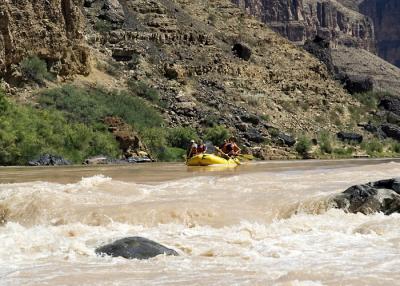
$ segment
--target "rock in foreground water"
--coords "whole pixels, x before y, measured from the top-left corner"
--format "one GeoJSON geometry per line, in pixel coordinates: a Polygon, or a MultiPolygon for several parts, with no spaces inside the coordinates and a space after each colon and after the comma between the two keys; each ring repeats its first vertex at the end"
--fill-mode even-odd
{"type": "Polygon", "coordinates": [[[382,180],[365,184],[352,186],[343,192],[337,195],[332,198],[332,204],[336,207],[352,213],[356,213],[360,212],[364,214],[369,214],[379,212],[389,215],[393,213],[400,212],[400,178],[392,178],[394,179],[382,180]]]}
{"type": "Polygon", "coordinates": [[[142,237],[128,237],[116,241],[110,244],[105,245],[100,247],[95,250],[96,254],[101,255],[107,255],[115,257],[123,257],[129,259],[148,259],[162,254],[178,256],[177,252],[153,241],[142,237]]]}

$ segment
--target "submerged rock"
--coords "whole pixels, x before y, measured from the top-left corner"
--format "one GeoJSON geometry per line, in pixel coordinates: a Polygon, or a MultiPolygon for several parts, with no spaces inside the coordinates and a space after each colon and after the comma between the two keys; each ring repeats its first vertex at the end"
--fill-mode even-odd
{"type": "Polygon", "coordinates": [[[151,240],[141,237],[128,237],[116,241],[110,244],[105,245],[100,247],[95,250],[95,253],[99,255],[108,255],[114,257],[123,257],[129,259],[148,259],[162,254],[178,256],[179,254],[174,250],[166,247],[151,240]]]}
{"type": "Polygon", "coordinates": [[[60,156],[48,154],[43,154],[38,158],[27,163],[31,166],[55,166],[66,165],[70,165],[71,163],[60,156]]]}
{"type": "Polygon", "coordinates": [[[360,212],[364,214],[369,214],[379,212],[389,215],[396,212],[400,212],[400,178],[393,178],[395,179],[382,180],[365,184],[352,186],[342,193],[335,195],[332,199],[332,203],[334,207],[353,213],[357,213],[360,212]]]}

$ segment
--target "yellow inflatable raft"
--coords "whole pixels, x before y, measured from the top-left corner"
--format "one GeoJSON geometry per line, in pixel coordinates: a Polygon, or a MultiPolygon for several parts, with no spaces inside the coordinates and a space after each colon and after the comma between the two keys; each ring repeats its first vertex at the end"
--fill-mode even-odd
{"type": "Polygon", "coordinates": [[[228,159],[228,160],[213,154],[199,154],[189,159],[186,164],[189,166],[199,166],[220,165],[225,165],[236,166],[240,164],[240,162],[238,158],[228,159]]]}

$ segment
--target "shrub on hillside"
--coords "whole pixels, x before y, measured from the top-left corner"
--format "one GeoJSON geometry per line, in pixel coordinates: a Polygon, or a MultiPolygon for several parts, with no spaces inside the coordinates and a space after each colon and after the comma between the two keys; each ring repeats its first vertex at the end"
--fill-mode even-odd
{"type": "Polygon", "coordinates": [[[81,163],[85,157],[101,154],[108,155],[114,157],[119,154],[117,143],[109,132],[103,133],[90,126],[82,124],[68,122],[61,112],[54,110],[39,110],[30,106],[17,106],[16,104],[8,102],[8,106],[7,111],[0,114],[0,165],[23,165],[43,153],[52,153],[62,156],[75,163],[81,163]]]}
{"type": "Polygon", "coordinates": [[[371,155],[372,156],[377,154],[382,153],[383,149],[383,145],[381,141],[378,139],[374,138],[374,139],[369,140],[371,141],[364,142],[361,144],[361,148],[367,152],[367,154],[371,155]]]}
{"type": "Polygon", "coordinates": [[[157,90],[149,86],[145,83],[141,81],[137,81],[129,80],[128,82],[128,86],[131,91],[137,95],[146,99],[152,102],[158,102],[160,98],[157,90]]]}
{"type": "Polygon", "coordinates": [[[305,136],[300,136],[295,147],[295,150],[301,155],[305,155],[311,150],[311,146],[312,144],[310,140],[310,139],[305,136]]]}
{"type": "Polygon", "coordinates": [[[173,147],[179,148],[186,149],[189,144],[191,140],[193,140],[197,141],[199,137],[194,129],[189,127],[178,127],[170,129],[169,129],[167,137],[169,144],[173,147]]]}
{"type": "Polygon", "coordinates": [[[211,141],[214,145],[219,146],[223,144],[224,140],[228,139],[231,135],[228,129],[227,129],[223,126],[216,126],[206,129],[204,139],[207,141],[211,141]]]}
{"type": "Polygon", "coordinates": [[[332,139],[331,138],[328,132],[322,132],[319,137],[319,144],[321,152],[324,153],[330,154],[333,152],[333,148],[331,142],[332,139]]]}
{"type": "Polygon", "coordinates": [[[50,80],[52,79],[52,75],[48,72],[46,62],[40,59],[36,56],[26,58],[20,63],[21,71],[23,75],[27,80],[31,80],[39,84],[43,83],[45,79],[50,80]]]}
{"type": "Polygon", "coordinates": [[[109,92],[100,88],[84,89],[69,85],[57,88],[41,93],[39,101],[43,107],[53,107],[63,111],[70,119],[75,121],[99,125],[105,116],[117,116],[123,119],[126,123],[131,124],[140,131],[146,128],[159,127],[163,124],[163,120],[159,113],[154,108],[150,106],[142,99],[123,91],[113,91],[109,92]]]}

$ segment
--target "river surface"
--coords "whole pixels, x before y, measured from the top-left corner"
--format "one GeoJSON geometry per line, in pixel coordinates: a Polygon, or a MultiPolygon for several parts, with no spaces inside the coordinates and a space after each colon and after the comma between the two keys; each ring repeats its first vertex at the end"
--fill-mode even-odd
{"type": "Polygon", "coordinates": [[[354,184],[400,176],[400,160],[348,160],[343,161],[307,161],[254,163],[228,169],[195,167],[187,167],[180,164],[150,164],[146,165],[51,168],[0,168],[0,248],[0,285],[312,285],[400,285],[400,214],[387,216],[379,215],[347,214],[340,210],[328,208],[327,200],[331,195],[342,191],[354,184]],[[93,252],[96,247],[127,236],[142,236],[156,241],[179,252],[180,256],[159,256],[149,260],[128,260],[121,258],[99,257],[93,252]]]}

